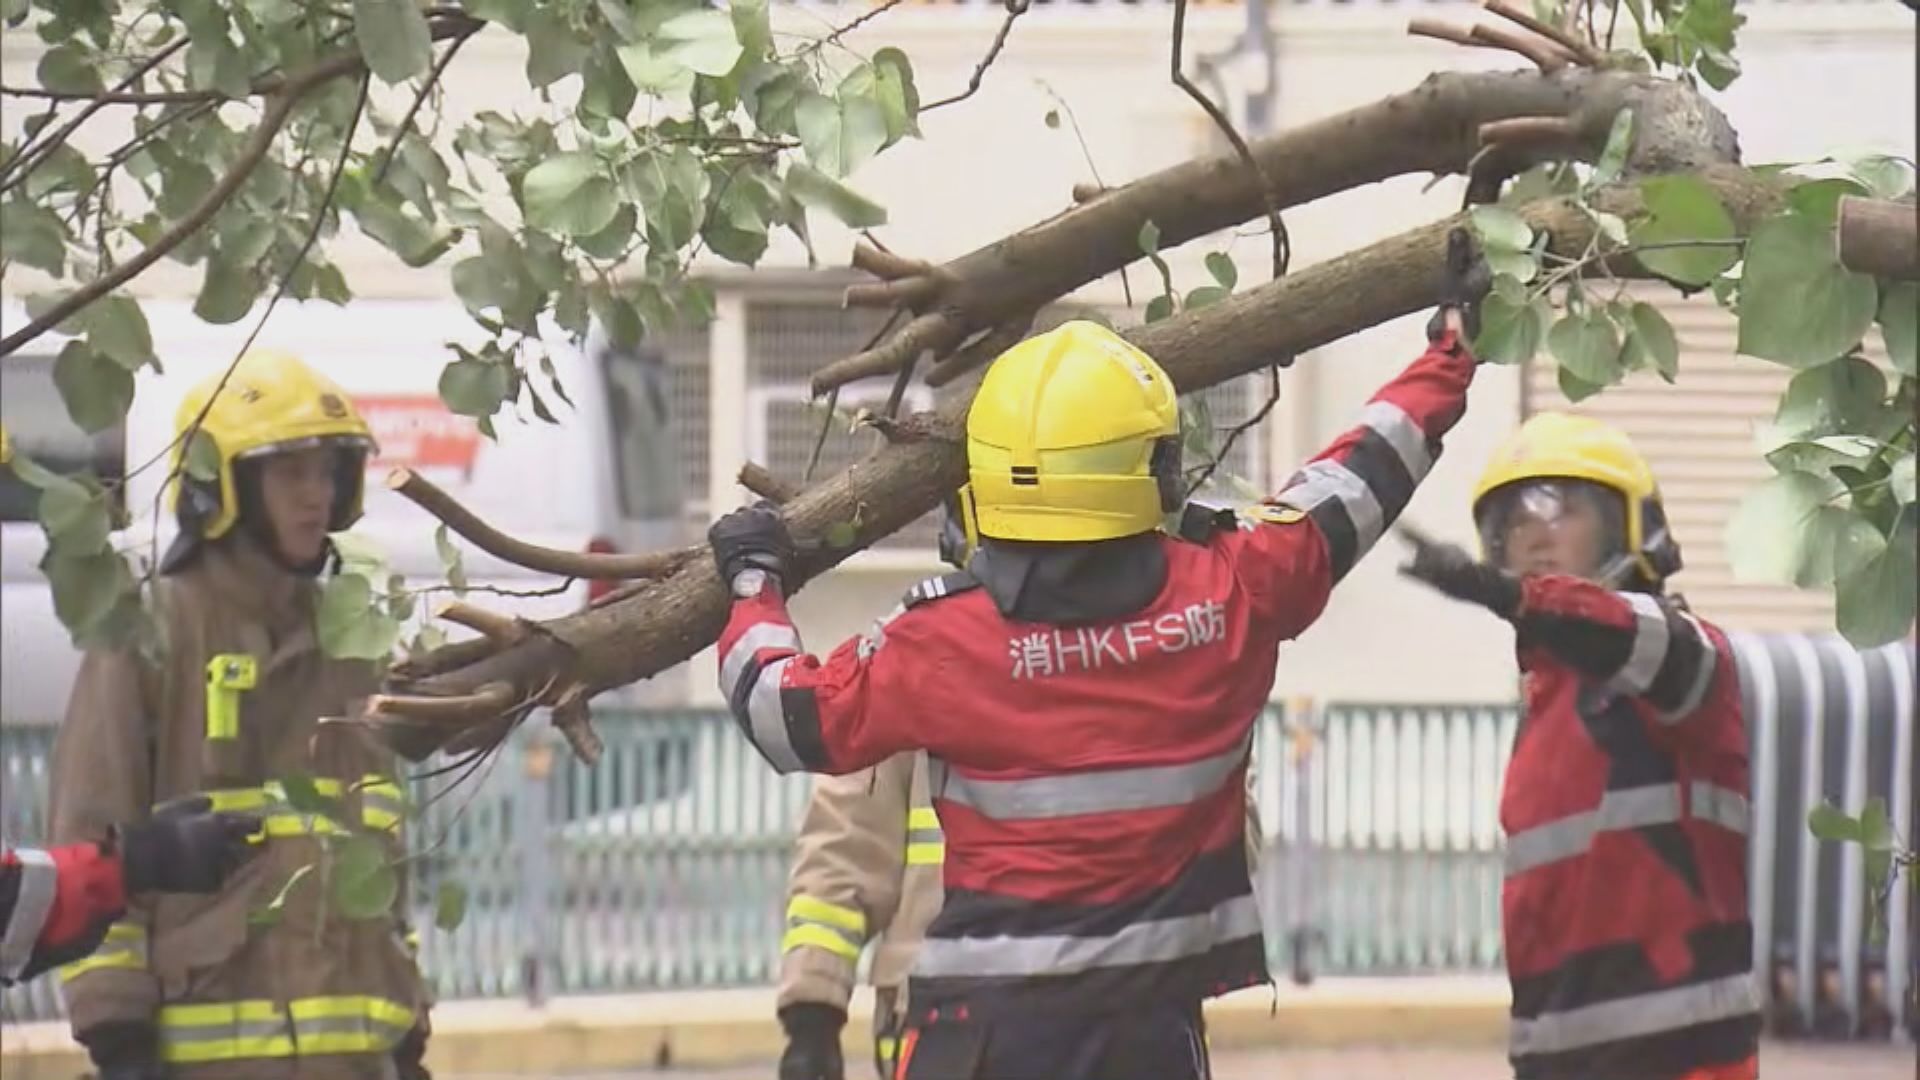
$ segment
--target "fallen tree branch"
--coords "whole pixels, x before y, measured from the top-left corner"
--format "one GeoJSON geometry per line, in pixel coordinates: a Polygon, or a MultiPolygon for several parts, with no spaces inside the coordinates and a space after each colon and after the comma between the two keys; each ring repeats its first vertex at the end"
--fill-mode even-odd
{"type": "Polygon", "coordinates": [[[563,577],[597,580],[661,576],[672,572],[676,565],[674,553],[616,554],[566,551],[526,543],[498,531],[418,473],[402,466],[390,471],[387,487],[418,505],[457,534],[485,552],[517,566],[563,577]]]}
{"type": "Polygon", "coordinates": [[[514,618],[456,600],[444,604],[436,614],[438,618],[479,632],[496,646],[512,645],[525,638],[528,632],[525,626],[514,618]]]}
{"type": "Polygon", "coordinates": [[[917,316],[896,334],[877,346],[819,369],[811,378],[811,393],[818,397],[848,383],[870,376],[893,372],[916,359],[922,352],[930,349],[940,354],[952,349],[965,335],[943,310],[917,316]]]}
{"type": "Polygon", "coordinates": [[[1836,243],[1839,262],[1848,269],[1881,277],[1912,281],[1920,278],[1920,240],[1916,231],[1918,207],[1912,202],[1881,200],[1845,195],[1839,199],[1836,229],[1836,243]]]}
{"type": "MultiPolygon", "coordinates": [[[[1338,192],[1411,173],[1463,173],[1483,148],[1477,132],[1484,123],[1518,117],[1564,117],[1578,130],[1581,158],[1597,158],[1620,108],[1634,109],[1636,138],[1630,167],[1643,172],[1680,172],[1738,157],[1733,128],[1711,104],[1684,84],[1633,73],[1569,68],[1551,77],[1527,72],[1435,74],[1408,92],[1249,143],[1279,211],[1338,192]]],[[[922,310],[936,311],[952,325],[955,345],[1124,268],[1141,257],[1136,237],[1149,219],[1159,226],[1163,251],[1260,216],[1267,196],[1236,154],[1230,152],[1184,163],[1105,192],[1022,231],[937,267],[946,280],[922,310]]],[[[866,375],[897,372],[897,363],[866,367],[866,375]]]]}
{"type": "MultiPolygon", "coordinates": [[[[1448,230],[1466,219],[1457,215],[1313,266],[1214,305],[1126,332],[1127,338],[1158,359],[1183,393],[1198,390],[1266,366],[1274,355],[1302,352],[1437,303],[1448,230]]],[[[496,682],[535,686],[557,677],[578,682],[595,692],[643,678],[680,663],[714,642],[731,603],[709,559],[694,559],[637,598],[552,621],[546,634],[409,688],[418,694],[463,695],[496,682]]],[[[796,586],[932,509],[965,478],[965,448],[957,441],[932,439],[889,444],[842,472],[815,484],[782,509],[782,517],[807,549],[796,569],[796,586]],[[850,547],[805,543],[852,521],[856,539],[850,547]]],[[[1720,166],[1698,172],[1742,230],[1780,204],[1776,184],[1736,167],[1720,166]]],[[[1577,258],[1595,239],[1592,218],[1568,199],[1529,203],[1517,212],[1549,238],[1550,251],[1577,258]]],[[[1639,211],[1638,190],[1623,185],[1594,195],[1596,207],[1625,216],[1639,211]]],[[[946,430],[963,430],[968,395],[958,395],[929,418],[946,430]]],[[[1622,255],[1608,265],[1617,274],[1638,272],[1630,256],[1622,255]]],[[[495,724],[494,718],[476,711],[468,724],[495,724]]]]}
{"type": "Polygon", "coordinates": [[[1549,74],[1575,63],[1564,51],[1550,42],[1501,27],[1477,24],[1468,32],[1472,38],[1482,43],[1520,55],[1536,65],[1541,72],[1549,74]]]}

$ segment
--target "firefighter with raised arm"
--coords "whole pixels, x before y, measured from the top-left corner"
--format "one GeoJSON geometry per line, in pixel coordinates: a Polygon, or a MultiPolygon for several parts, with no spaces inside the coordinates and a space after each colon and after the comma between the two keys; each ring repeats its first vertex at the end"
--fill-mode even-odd
{"type": "Polygon", "coordinates": [[[1429,349],[1367,405],[1361,424],[1339,437],[1254,513],[1187,513],[1177,536],[1159,530],[1185,494],[1175,390],[1155,361],[1103,326],[1074,321],[1013,347],[988,369],[967,417],[969,482],[961,499],[981,543],[967,570],[916,585],[894,618],[822,659],[805,653],[786,613],[784,593],[801,582],[792,541],[770,507],[735,511],[709,531],[716,564],[737,598],[720,642],[722,687],[743,730],[778,771],[854,772],[916,748],[930,756],[932,798],[946,839],[945,900],[913,962],[900,1074],[908,1080],[1045,1077],[1061,1080],[1187,1080],[1208,1074],[1201,1002],[1270,979],[1244,844],[1245,774],[1254,724],[1268,702],[1279,647],[1317,619],[1332,590],[1402,510],[1464,409],[1475,367],[1462,326],[1486,283],[1465,233],[1455,233],[1429,349]]]}
{"type": "Polygon", "coordinates": [[[108,830],[105,839],[50,848],[0,848],[0,986],[27,980],[56,965],[80,960],[100,947],[114,922],[124,914],[130,894],[145,892],[211,893],[219,888],[231,871],[252,854],[248,839],[258,829],[258,820],[243,815],[212,813],[210,800],[198,797],[156,809],[150,820],[108,830]]]}
{"type": "Polygon", "coordinates": [[[1415,554],[1403,572],[1457,599],[1481,605],[1514,626],[1526,709],[1505,779],[1499,815],[1507,837],[1503,916],[1505,950],[1513,991],[1510,1057],[1519,1080],[1632,1077],[1642,1080],[1753,1080],[1760,1023],[1747,900],[1748,744],[1733,654],[1724,634],[1663,589],[1682,564],[1651,469],[1623,433],[1593,419],[1550,412],[1531,419],[1498,450],[1475,489],[1473,511],[1486,561],[1411,533],[1415,554]]]}
{"type": "Polygon", "coordinates": [[[50,811],[55,844],[97,838],[114,822],[140,822],[156,804],[201,795],[214,809],[258,816],[260,851],[210,895],[136,895],[99,952],[59,969],[73,1029],[103,1080],[417,1080],[425,1077],[426,998],[403,932],[404,888],[376,918],[348,917],[325,888],[326,841],[366,837],[397,859],[403,803],[391,756],[351,724],[322,724],[322,718],[352,715],[378,682],[373,663],[329,657],[320,647],[316,619],[318,578],[334,559],[329,533],[348,527],[359,515],[370,432],[341,389],[290,355],[256,351],[243,356],[223,383],[212,377],[188,392],[177,413],[173,501],[180,532],[162,560],[154,600],[163,646],[157,659],[103,646],[85,654],[55,747],[50,811]],[[312,788],[290,793],[281,783],[310,777],[312,788]],[[213,463],[209,474],[184,469],[196,457],[213,463]]]}

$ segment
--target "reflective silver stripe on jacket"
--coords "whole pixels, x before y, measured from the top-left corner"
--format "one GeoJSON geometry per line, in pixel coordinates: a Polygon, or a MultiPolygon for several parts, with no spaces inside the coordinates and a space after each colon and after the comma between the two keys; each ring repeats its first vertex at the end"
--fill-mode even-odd
{"type": "Polygon", "coordinates": [[[4,937],[0,937],[0,975],[11,981],[25,969],[56,897],[58,872],[51,855],[43,850],[26,848],[14,852],[20,872],[14,909],[4,928],[4,937]]]}
{"type": "Polygon", "coordinates": [[[1610,682],[1614,688],[1630,695],[1644,694],[1652,685],[1667,654],[1670,635],[1667,613],[1656,598],[1642,593],[1621,593],[1635,611],[1636,623],[1629,659],[1610,682]]]}
{"type": "Polygon", "coordinates": [[[731,699],[747,666],[758,652],[771,648],[783,648],[799,651],[801,644],[797,631],[791,626],[770,622],[753,625],[736,641],[723,660],[720,671],[720,680],[723,691],[731,699]]]}
{"type": "Polygon", "coordinates": [[[1433,462],[1433,457],[1426,434],[1403,409],[1389,401],[1378,400],[1368,404],[1362,412],[1362,423],[1391,445],[1416,485],[1426,476],[1433,462]]]}
{"type": "Polygon", "coordinates": [[[748,719],[754,744],[777,772],[784,774],[803,771],[804,767],[789,737],[781,692],[785,669],[793,658],[787,657],[762,668],[748,699],[748,719]]]}
{"type": "Polygon", "coordinates": [[[1689,613],[1679,612],[1680,616],[1698,637],[1702,648],[1702,655],[1692,681],[1680,703],[1672,709],[1657,711],[1658,718],[1664,723],[1673,724],[1692,714],[1705,701],[1718,667],[1718,649],[1713,639],[1699,621],[1689,613]]]}
{"type": "Polygon", "coordinates": [[[1103,968],[1169,962],[1205,954],[1218,945],[1260,934],[1261,925],[1255,897],[1247,895],[1231,899],[1202,914],[1133,923],[1113,935],[1094,937],[1059,935],[950,938],[927,938],[922,945],[913,972],[921,978],[1011,977],[1068,974],[1103,968]]]}
{"type": "Polygon", "coordinates": [[[1510,1031],[1510,1051],[1513,1057],[1564,1052],[1603,1043],[1645,1036],[1754,1013],[1760,1008],[1760,996],[1752,973],[1741,973],[1706,982],[1682,986],[1527,1019],[1513,1019],[1510,1031]]]}
{"type": "Polygon", "coordinates": [[[1239,743],[1224,753],[1186,763],[1079,772],[1009,780],[982,779],[963,775],[937,759],[930,759],[933,796],[965,805],[994,820],[1034,820],[1185,805],[1218,791],[1249,755],[1252,729],[1239,743]]]}
{"type": "MultiPolygon", "coordinates": [[[[1678,822],[1683,818],[1681,792],[1678,784],[1666,783],[1606,792],[1596,810],[1579,812],[1514,834],[1506,840],[1505,875],[1512,876],[1586,853],[1598,833],[1678,822]]],[[[1692,806],[1691,816],[1743,834],[1747,831],[1748,805],[1746,797],[1738,792],[1703,781],[1693,781],[1690,790],[1692,806]]]]}
{"type": "Polygon", "coordinates": [[[1364,478],[1339,461],[1325,459],[1309,463],[1300,470],[1297,481],[1281,492],[1276,501],[1302,511],[1310,511],[1329,498],[1339,498],[1354,527],[1356,538],[1356,556],[1369,550],[1378,539],[1384,527],[1384,512],[1376,496],[1364,478]]]}

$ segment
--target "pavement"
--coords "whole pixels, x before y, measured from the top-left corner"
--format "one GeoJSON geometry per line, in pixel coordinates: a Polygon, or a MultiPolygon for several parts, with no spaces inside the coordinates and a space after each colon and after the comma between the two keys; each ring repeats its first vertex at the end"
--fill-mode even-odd
{"type": "MultiPolygon", "coordinates": [[[[1510,1076],[1503,1056],[1496,1050],[1400,1048],[1348,1048],[1344,1049],[1225,1052],[1214,1056],[1214,1080],[1503,1080],[1510,1076]]],[[[1762,1080],[1908,1080],[1918,1076],[1914,1047],[1798,1044],[1769,1044],[1762,1050],[1762,1080]]],[[[566,1075],[566,1080],[773,1080],[774,1067],[771,1061],[751,1066],[715,1069],[676,1069],[566,1075]]],[[[459,1074],[446,1076],[441,1080],[504,1080],[499,1074],[459,1074]]],[[[847,1080],[868,1080],[872,1073],[856,1070],[850,1062],[847,1080]]]]}
{"type": "MultiPolygon", "coordinates": [[[[1250,989],[1209,1002],[1207,1015],[1218,1080],[1501,1080],[1508,1075],[1502,1050],[1510,998],[1504,977],[1326,978],[1307,988],[1250,989]]],[[[538,1009],[514,1000],[444,1002],[435,1008],[428,1063],[438,1080],[514,1080],[531,1076],[580,1080],[770,1080],[782,1044],[771,987],[728,990],[566,997],[538,1009]]],[[[1780,1044],[1763,1053],[1764,1080],[1920,1080],[1911,1045],[1780,1044]]],[[[0,1025],[0,1072],[6,1080],[74,1080],[88,1070],[64,1023],[0,1025]]],[[[866,1038],[871,998],[865,991],[855,997],[844,1039],[851,1080],[866,1080],[872,1072],[851,1066],[871,1060],[866,1038]]]]}

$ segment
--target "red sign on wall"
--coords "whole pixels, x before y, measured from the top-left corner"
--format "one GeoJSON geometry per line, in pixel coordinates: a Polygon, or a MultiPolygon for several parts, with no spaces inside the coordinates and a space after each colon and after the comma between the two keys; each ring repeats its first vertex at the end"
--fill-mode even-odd
{"type": "Polygon", "coordinates": [[[398,466],[419,469],[457,469],[464,476],[470,474],[481,437],[472,419],[452,413],[436,395],[366,395],[353,398],[379,447],[378,455],[369,462],[369,468],[382,471],[398,466]]]}

